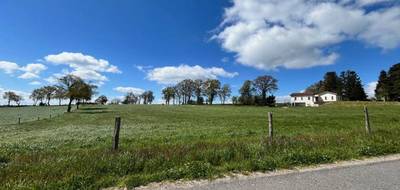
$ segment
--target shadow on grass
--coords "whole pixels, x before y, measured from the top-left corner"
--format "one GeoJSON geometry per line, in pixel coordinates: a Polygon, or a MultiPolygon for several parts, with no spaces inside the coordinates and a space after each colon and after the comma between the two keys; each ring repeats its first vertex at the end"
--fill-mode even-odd
{"type": "Polygon", "coordinates": [[[88,111],[103,110],[107,110],[107,108],[103,107],[85,107],[87,108],[83,107],[85,108],[79,108],[79,110],[88,111]]]}

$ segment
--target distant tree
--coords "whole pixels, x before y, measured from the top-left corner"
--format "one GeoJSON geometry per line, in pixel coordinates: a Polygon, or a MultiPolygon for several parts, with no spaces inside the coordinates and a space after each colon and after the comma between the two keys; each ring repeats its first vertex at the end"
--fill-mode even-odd
{"type": "Polygon", "coordinates": [[[226,98],[231,96],[231,89],[229,84],[224,84],[222,88],[218,91],[218,94],[220,98],[222,104],[225,104],[226,98]]]}
{"type": "Polygon", "coordinates": [[[59,106],[61,106],[62,99],[63,100],[67,98],[66,95],[67,93],[65,89],[60,86],[56,85],[55,87],[56,89],[54,94],[54,98],[57,99],[58,99],[59,103],[59,106]]]}
{"type": "Polygon", "coordinates": [[[15,103],[18,98],[16,97],[18,96],[15,92],[9,91],[8,92],[4,92],[3,97],[3,99],[6,99],[8,103],[7,106],[10,106],[12,101],[15,101],[15,103]]]}
{"type": "Polygon", "coordinates": [[[379,79],[377,83],[377,85],[375,91],[375,96],[377,100],[382,100],[384,101],[389,100],[390,86],[390,84],[386,71],[382,70],[380,73],[379,79]]]}
{"type": "Polygon", "coordinates": [[[117,105],[121,103],[121,100],[117,98],[113,99],[112,99],[110,103],[110,104],[117,105]]]}
{"type": "Polygon", "coordinates": [[[175,96],[175,91],[173,87],[167,87],[162,90],[163,97],[166,102],[165,101],[166,105],[169,105],[172,98],[173,100],[175,96]]]}
{"type": "Polygon", "coordinates": [[[322,92],[324,87],[323,86],[323,82],[322,80],[318,82],[313,84],[310,86],[306,88],[305,92],[308,93],[318,94],[318,93],[322,92]]]}
{"type": "Polygon", "coordinates": [[[95,101],[95,102],[103,105],[107,103],[108,102],[108,98],[104,95],[102,95],[98,97],[95,101]]]}
{"type": "Polygon", "coordinates": [[[153,101],[155,97],[154,96],[153,92],[149,90],[150,91],[146,91],[142,94],[143,100],[143,104],[151,104],[153,101]]]}
{"type": "Polygon", "coordinates": [[[32,105],[36,105],[39,100],[41,104],[42,102],[43,104],[43,100],[45,97],[45,93],[43,89],[44,88],[37,88],[39,89],[34,89],[31,94],[29,98],[33,100],[34,104],[32,105]]]}
{"type": "Polygon", "coordinates": [[[237,96],[233,96],[232,99],[232,104],[236,105],[237,103],[238,105],[238,97],[237,96]]]}
{"type": "Polygon", "coordinates": [[[132,92],[128,92],[125,96],[122,102],[122,104],[135,104],[137,103],[139,98],[132,92]]]}
{"type": "Polygon", "coordinates": [[[272,95],[271,95],[269,96],[268,96],[266,100],[266,104],[267,106],[274,107],[276,103],[276,97],[272,95]]]}
{"type": "Polygon", "coordinates": [[[45,99],[47,100],[47,105],[51,106],[50,105],[50,101],[54,96],[57,89],[55,86],[44,86],[42,89],[45,95],[45,99]]]}
{"type": "Polygon", "coordinates": [[[393,65],[389,70],[388,74],[389,88],[389,99],[392,101],[400,101],[400,63],[393,65]]]}
{"type": "Polygon", "coordinates": [[[252,81],[248,80],[245,80],[243,84],[239,91],[240,95],[239,100],[240,103],[244,105],[253,105],[254,103],[254,91],[255,91],[253,87],[252,86],[252,81]]]}
{"type": "Polygon", "coordinates": [[[355,71],[348,70],[341,73],[341,80],[343,83],[343,90],[342,99],[345,100],[355,101],[360,100],[358,101],[363,101],[367,99],[367,96],[362,85],[362,81],[358,75],[355,71]]]}
{"type": "Polygon", "coordinates": [[[13,99],[17,105],[18,106],[20,106],[20,104],[23,99],[23,97],[19,95],[15,95],[13,98],[13,99]]]}
{"type": "Polygon", "coordinates": [[[256,78],[253,82],[253,85],[261,97],[261,105],[266,105],[267,103],[267,94],[275,91],[278,89],[277,84],[277,80],[271,76],[267,75],[263,75],[265,76],[260,76],[256,78]]]}
{"type": "Polygon", "coordinates": [[[203,84],[203,92],[206,97],[207,95],[208,102],[211,106],[213,102],[216,95],[217,95],[221,85],[220,81],[216,79],[207,79],[203,84]]]}
{"type": "Polygon", "coordinates": [[[198,80],[195,80],[193,84],[194,86],[194,93],[196,97],[196,103],[199,104],[203,104],[204,98],[202,96],[202,89],[203,81],[200,79],[196,79],[198,80]]]}

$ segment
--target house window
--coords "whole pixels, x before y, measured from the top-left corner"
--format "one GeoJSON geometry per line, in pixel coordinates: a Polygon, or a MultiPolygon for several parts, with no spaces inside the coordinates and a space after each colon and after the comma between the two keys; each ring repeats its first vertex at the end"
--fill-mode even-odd
{"type": "Polygon", "coordinates": [[[325,95],[325,100],[327,100],[327,97],[325,95]]]}
{"type": "Polygon", "coordinates": [[[303,97],[301,97],[301,100],[303,100],[303,97]]]}
{"type": "Polygon", "coordinates": [[[297,97],[294,97],[294,100],[297,100],[297,97]]]}
{"type": "Polygon", "coordinates": [[[308,100],[310,100],[310,97],[308,97],[308,100]]]}
{"type": "Polygon", "coordinates": [[[334,100],[334,96],[333,97],[332,95],[331,100],[334,100]]]}

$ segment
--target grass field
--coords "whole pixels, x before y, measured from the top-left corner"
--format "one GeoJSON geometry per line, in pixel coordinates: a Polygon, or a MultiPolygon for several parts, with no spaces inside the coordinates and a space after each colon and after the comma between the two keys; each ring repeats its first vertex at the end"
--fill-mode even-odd
{"type": "Polygon", "coordinates": [[[20,122],[28,122],[37,120],[38,118],[41,119],[50,118],[50,116],[55,117],[65,112],[67,108],[66,106],[27,106],[25,107],[0,107],[0,125],[11,124],[17,124],[18,122],[18,118],[21,118],[20,122]]]}
{"type": "Polygon", "coordinates": [[[400,152],[400,104],[368,103],[373,133],[370,137],[365,134],[363,109],[363,103],[346,102],[317,108],[276,108],[229,106],[162,106],[158,105],[114,106],[87,106],[75,112],[51,119],[24,123],[20,125],[0,125],[0,189],[96,189],[104,187],[121,186],[132,187],[163,180],[211,178],[230,172],[265,171],[302,165],[317,164],[362,157],[388,154],[400,152]],[[120,151],[116,153],[110,151],[115,116],[121,116],[122,122],[120,151]],[[273,111],[276,137],[273,145],[266,144],[267,128],[267,115],[269,111],[273,111]]]}

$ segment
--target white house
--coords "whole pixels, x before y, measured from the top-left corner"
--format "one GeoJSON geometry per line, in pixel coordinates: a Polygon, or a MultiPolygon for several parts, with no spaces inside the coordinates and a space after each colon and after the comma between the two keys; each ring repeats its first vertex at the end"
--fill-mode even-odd
{"type": "Polygon", "coordinates": [[[291,105],[294,106],[307,106],[316,107],[324,103],[333,102],[338,101],[338,97],[336,93],[326,91],[317,94],[311,93],[304,92],[306,93],[294,93],[290,95],[291,97],[291,105]]]}

